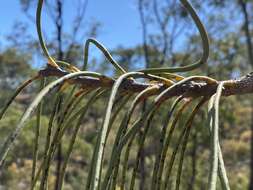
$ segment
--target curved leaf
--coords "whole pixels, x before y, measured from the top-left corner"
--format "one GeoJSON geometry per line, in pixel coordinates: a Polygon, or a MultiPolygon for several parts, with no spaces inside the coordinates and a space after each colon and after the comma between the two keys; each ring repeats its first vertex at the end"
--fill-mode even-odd
{"type": "Polygon", "coordinates": [[[25,123],[33,111],[37,106],[46,94],[51,90],[68,79],[74,78],[80,76],[89,76],[100,77],[101,75],[97,73],[93,72],[89,72],[83,71],[82,72],[78,72],[69,74],[64,76],[49,84],[38,94],[30,105],[26,110],[24,114],[20,120],[16,128],[9,136],[3,145],[0,151],[0,167],[1,167],[6,156],[11,146],[23,127],[25,123]]]}

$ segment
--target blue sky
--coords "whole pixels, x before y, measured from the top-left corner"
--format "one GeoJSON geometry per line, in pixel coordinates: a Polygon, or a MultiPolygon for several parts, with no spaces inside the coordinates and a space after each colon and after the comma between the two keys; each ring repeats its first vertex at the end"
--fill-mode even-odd
{"type": "MultiPolygon", "coordinates": [[[[139,18],[138,12],[136,6],[135,0],[121,0],[123,1],[115,0],[90,0],[88,4],[86,15],[86,21],[91,22],[94,20],[101,22],[102,26],[99,33],[98,40],[104,44],[110,49],[124,44],[125,47],[133,46],[141,42],[141,34],[139,18]]],[[[4,36],[11,32],[13,25],[16,21],[23,21],[29,23],[29,21],[24,15],[22,11],[18,0],[1,0],[0,3],[0,41],[2,47],[6,42],[4,36]]],[[[66,4],[64,8],[64,13],[68,12],[65,17],[64,22],[65,30],[69,30],[68,26],[71,25],[71,18],[73,18],[74,11],[74,6],[72,5],[75,0],[65,0],[66,4]]],[[[48,27],[50,30],[50,22],[48,18],[43,13],[43,28],[49,37],[52,32],[47,29],[48,27]]],[[[36,37],[36,33],[35,26],[30,23],[29,31],[36,37]]],[[[31,11],[35,13],[35,8],[31,11]]]]}
{"type": "MultiPolygon", "coordinates": [[[[120,46],[129,47],[133,47],[138,44],[141,44],[142,40],[142,34],[137,6],[137,0],[89,0],[87,11],[85,17],[85,22],[91,23],[98,20],[102,25],[96,38],[110,50],[120,46]]],[[[35,24],[30,22],[23,12],[20,5],[19,0],[0,0],[0,49],[2,49],[7,43],[5,36],[11,33],[14,23],[18,21],[29,23],[29,32],[37,39],[35,24]]],[[[64,30],[65,32],[71,29],[73,19],[75,14],[76,8],[75,3],[76,5],[77,0],[63,0],[65,3],[63,10],[65,16],[64,19],[64,30]]],[[[42,24],[43,32],[45,32],[47,37],[52,37],[54,27],[52,27],[51,19],[47,16],[45,7],[44,6],[42,17],[42,24]]],[[[185,48],[185,42],[191,32],[190,28],[187,28],[188,33],[182,35],[177,39],[176,48],[181,50],[185,48]]],[[[35,15],[36,11],[36,4],[37,0],[34,0],[35,4],[30,12],[31,14],[35,15]]],[[[102,54],[98,51],[91,50],[93,55],[96,57],[102,54]]],[[[152,32],[156,31],[156,25],[148,28],[152,32]]],[[[194,33],[198,32],[194,26],[194,33]]],[[[206,11],[210,10],[207,6],[206,11]]],[[[48,0],[52,2],[56,0],[48,0]]],[[[83,31],[87,31],[86,27],[83,31]]],[[[83,43],[86,41],[82,39],[83,43]]]]}

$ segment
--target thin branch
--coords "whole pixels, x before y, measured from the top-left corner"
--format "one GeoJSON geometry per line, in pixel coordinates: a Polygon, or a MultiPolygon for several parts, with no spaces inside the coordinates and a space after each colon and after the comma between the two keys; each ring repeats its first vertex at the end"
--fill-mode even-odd
{"type": "MultiPolygon", "coordinates": [[[[171,97],[183,95],[186,97],[192,97],[209,96],[213,95],[216,91],[218,85],[221,81],[217,83],[209,84],[205,82],[200,82],[190,81],[180,85],[176,88],[169,92],[165,97],[171,97]]],[[[224,83],[224,89],[222,93],[222,96],[238,95],[250,93],[253,93],[253,73],[250,73],[240,78],[232,80],[227,80],[223,81],[224,83]]],[[[129,93],[133,93],[140,92],[145,89],[158,84],[159,88],[155,91],[153,91],[151,95],[157,95],[168,87],[167,85],[160,82],[155,83],[150,83],[138,82],[132,79],[125,79],[122,83],[120,87],[120,91],[126,91],[129,93]]],[[[86,77],[79,77],[69,80],[69,83],[81,85],[83,88],[87,87],[92,88],[96,88],[100,87],[105,88],[111,88],[115,82],[115,80],[105,76],[100,78],[86,77]]],[[[50,66],[49,65],[46,69],[39,71],[39,74],[44,77],[61,77],[70,73],[50,66]]],[[[149,75],[142,74],[144,76],[149,77],[149,75]]],[[[151,80],[153,78],[150,76],[151,80]]]]}
{"type": "Polygon", "coordinates": [[[147,69],[150,65],[150,59],[148,46],[147,41],[147,23],[144,15],[144,11],[143,8],[144,10],[143,4],[144,4],[143,0],[139,0],[138,3],[138,9],[140,17],[141,24],[142,30],[143,46],[144,55],[145,61],[145,66],[147,69]]]}

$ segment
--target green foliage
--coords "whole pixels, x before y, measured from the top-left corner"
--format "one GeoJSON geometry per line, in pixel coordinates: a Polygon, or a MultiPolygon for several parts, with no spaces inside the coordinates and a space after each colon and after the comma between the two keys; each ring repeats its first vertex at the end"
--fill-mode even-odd
{"type": "MultiPolygon", "coordinates": [[[[209,53],[209,42],[207,34],[203,25],[195,11],[187,0],[180,0],[190,14],[199,30],[203,46],[203,55],[199,61],[182,67],[148,68],[133,72],[129,72],[117,63],[105,47],[96,40],[91,38],[86,41],[84,51],[84,63],[81,71],[70,63],[55,59],[50,55],[43,38],[41,30],[41,15],[43,0],[39,0],[36,21],[39,41],[44,54],[48,61],[47,70],[63,72],[66,74],[56,79],[45,76],[40,72],[28,82],[23,83],[17,90],[3,109],[1,113],[1,133],[0,166],[5,168],[2,175],[10,189],[17,188],[14,184],[22,185],[31,189],[52,189],[56,181],[54,174],[57,170],[55,163],[55,153],[60,142],[64,142],[62,149],[63,155],[58,184],[60,189],[76,189],[83,187],[88,190],[111,189],[136,189],[137,183],[146,188],[158,190],[164,190],[173,188],[190,187],[192,182],[188,178],[192,176],[196,177],[194,182],[197,189],[207,187],[211,190],[221,188],[230,190],[230,185],[239,189],[245,188],[247,181],[243,174],[239,179],[241,187],[234,181],[229,185],[222,153],[223,152],[228,163],[241,159],[246,159],[250,147],[246,145],[249,138],[248,131],[241,134],[240,138],[242,142],[238,143],[233,139],[226,139],[220,146],[219,133],[220,122],[226,131],[226,122],[233,123],[237,120],[233,115],[224,113],[226,109],[219,107],[224,83],[206,76],[192,75],[192,70],[206,63],[209,53]],[[100,50],[115,69],[115,74],[114,78],[105,76],[99,73],[86,71],[89,57],[88,50],[91,42],[100,50]],[[205,83],[217,86],[217,92],[200,98],[192,97],[183,93],[174,100],[169,95],[174,90],[191,83],[198,84],[205,83]],[[16,104],[7,111],[10,105],[21,91],[37,79],[41,80],[41,85],[36,96],[23,114],[16,104]],[[144,82],[150,86],[135,93],[126,88],[122,90],[125,80],[144,82]],[[190,141],[195,138],[204,154],[198,155],[200,161],[194,169],[190,167],[191,151],[196,151],[196,146],[190,141]],[[90,78],[107,83],[107,87],[95,88],[80,84],[75,84],[76,81],[90,78]],[[143,184],[138,173],[142,163],[146,163],[148,184],[143,184]],[[209,99],[208,124],[203,123],[204,117],[202,107],[209,99]],[[16,158],[22,158],[27,155],[34,155],[20,163],[15,162],[16,158]],[[189,72],[190,77],[179,76],[174,72],[189,72]],[[142,159],[142,153],[150,149],[150,154],[142,159]],[[146,109],[141,113],[142,102],[146,100],[146,109]],[[33,110],[37,110],[36,117],[32,116],[33,110]],[[45,78],[50,78],[44,87],[45,78]],[[193,174],[196,167],[199,175],[193,174]],[[231,152],[235,152],[234,157],[229,156],[231,152]],[[8,133],[8,138],[4,141],[2,140],[8,133]],[[159,92],[161,83],[164,88],[159,92]],[[81,167],[73,167],[78,163],[81,167]],[[220,112],[226,119],[220,117],[220,112]],[[219,177],[221,184],[217,183],[219,177]],[[170,103],[172,108],[167,108],[170,103]],[[200,133],[202,138],[197,138],[200,133]],[[109,87],[113,80],[113,86],[109,87]],[[94,122],[95,127],[90,123],[94,122]],[[107,91],[111,91],[109,96],[107,91]],[[93,116],[86,117],[89,114],[93,116]],[[225,147],[225,151],[221,150],[225,147]],[[21,153],[18,149],[22,149],[21,153]]],[[[12,77],[12,73],[25,67],[24,71],[29,70],[28,66],[22,64],[26,59],[22,56],[19,64],[3,73],[12,77]]],[[[7,63],[12,64],[16,63],[9,56],[14,56],[13,52],[6,52],[6,64],[2,65],[0,69],[4,71],[7,63]]],[[[227,44],[221,44],[223,50],[213,56],[222,57],[227,54],[227,44]]],[[[117,53],[132,58],[133,51],[117,53]]],[[[245,111],[236,109],[237,114],[245,111]]],[[[196,161],[192,152],[192,162],[196,161]]],[[[233,178],[233,174],[229,174],[229,178],[233,178]]],[[[21,73],[22,77],[28,73],[21,73]]]]}
{"type": "Polygon", "coordinates": [[[32,70],[30,66],[27,63],[31,57],[30,56],[29,54],[25,54],[21,53],[16,49],[12,48],[10,48],[0,53],[0,75],[1,79],[0,86],[1,88],[6,90],[6,91],[15,89],[20,81],[23,81],[26,76],[31,74],[32,70]]]}

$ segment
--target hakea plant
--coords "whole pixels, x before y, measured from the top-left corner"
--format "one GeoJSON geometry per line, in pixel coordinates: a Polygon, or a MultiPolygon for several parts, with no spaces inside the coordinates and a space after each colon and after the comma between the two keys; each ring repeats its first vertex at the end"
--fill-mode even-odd
{"type": "Polygon", "coordinates": [[[141,161],[140,157],[150,125],[160,106],[170,99],[176,98],[171,106],[160,133],[159,147],[156,153],[150,186],[152,190],[165,190],[169,188],[168,183],[172,175],[172,170],[176,156],[180,150],[179,161],[175,183],[178,190],[181,176],[187,143],[195,116],[203,105],[208,101],[208,115],[211,147],[208,189],[215,190],[219,176],[223,189],[230,189],[219,142],[219,107],[220,97],[253,92],[253,75],[249,74],[237,80],[218,81],[207,76],[194,76],[184,77],[174,73],[179,73],[191,71],[206,63],[209,55],[209,42],[207,32],[191,4],[186,0],[179,0],[191,16],[201,36],[203,48],[203,55],[197,62],[183,67],[148,68],[132,72],[128,72],[117,63],[103,45],[94,39],[89,39],[85,42],[83,67],[81,71],[69,63],[51,57],[46,47],[41,30],[41,15],[43,0],[38,0],[38,4],[36,16],[37,31],[40,44],[48,63],[46,68],[39,71],[37,75],[22,84],[10,99],[0,113],[0,119],[2,119],[6,111],[15,98],[22,90],[35,81],[41,80],[41,89],[24,113],[15,129],[5,141],[0,150],[0,165],[3,169],[4,162],[11,147],[35,109],[37,118],[31,182],[31,190],[39,183],[40,190],[46,189],[50,167],[57,147],[69,126],[73,124],[73,133],[60,171],[59,188],[63,187],[65,173],[76,138],[84,117],[88,110],[94,102],[110,91],[111,92],[102,125],[100,129],[94,149],[85,190],[99,190],[114,189],[119,186],[121,190],[125,189],[127,185],[130,189],[134,189],[138,167],[141,161]],[[100,49],[107,59],[121,75],[112,78],[99,73],[87,71],[88,55],[90,43],[100,49]],[[55,94],[54,103],[48,126],[42,161],[38,162],[38,154],[40,127],[40,121],[42,106],[42,100],[54,89],[55,94]],[[179,135],[174,149],[168,163],[166,157],[169,146],[178,122],[186,108],[190,107],[194,99],[199,102],[193,109],[179,135]],[[108,163],[105,168],[103,162],[107,139],[114,121],[121,109],[126,111],[118,126],[108,163]],[[141,129],[143,129],[134,166],[131,177],[130,183],[126,184],[126,175],[128,168],[128,160],[132,144],[141,129]],[[154,97],[145,111],[131,125],[134,109],[150,96],[154,97]],[[90,98],[82,107],[76,105],[90,93],[90,98]],[[72,89],[63,100],[61,94],[67,87],[72,89]],[[45,85],[45,79],[51,77],[59,78],[45,85]],[[125,104],[134,99],[127,110],[123,109],[125,104]],[[137,82],[140,77],[146,82],[137,82]],[[125,154],[121,153],[125,147],[125,154]],[[59,110],[60,101],[61,105],[59,110]]]}

